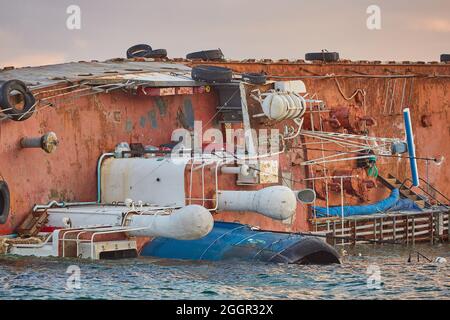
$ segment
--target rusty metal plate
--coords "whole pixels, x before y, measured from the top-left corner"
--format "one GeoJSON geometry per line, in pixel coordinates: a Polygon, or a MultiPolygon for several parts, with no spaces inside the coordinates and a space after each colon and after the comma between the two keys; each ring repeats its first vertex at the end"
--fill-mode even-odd
{"type": "Polygon", "coordinates": [[[279,172],[278,174],[279,169],[278,160],[261,160],[260,163],[260,183],[263,184],[271,184],[278,183],[279,181],[279,172]]]}

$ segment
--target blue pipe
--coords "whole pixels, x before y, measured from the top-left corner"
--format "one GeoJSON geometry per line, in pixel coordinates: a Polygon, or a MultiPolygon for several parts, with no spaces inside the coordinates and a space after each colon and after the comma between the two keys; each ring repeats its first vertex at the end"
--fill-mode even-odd
{"type": "Polygon", "coordinates": [[[417,164],[413,132],[412,127],[410,112],[410,108],[406,108],[403,110],[404,118],[405,128],[409,154],[410,164],[413,186],[419,186],[420,184],[418,171],[417,164]]]}

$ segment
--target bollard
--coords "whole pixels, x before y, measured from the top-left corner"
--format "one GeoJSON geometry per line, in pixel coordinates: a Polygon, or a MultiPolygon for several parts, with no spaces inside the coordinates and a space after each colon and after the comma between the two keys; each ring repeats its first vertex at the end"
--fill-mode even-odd
{"type": "Polygon", "coordinates": [[[47,133],[41,137],[26,137],[21,139],[20,143],[22,148],[39,148],[43,150],[48,153],[51,153],[55,151],[57,146],[59,143],[58,139],[55,133],[53,132],[49,132],[47,133]]]}

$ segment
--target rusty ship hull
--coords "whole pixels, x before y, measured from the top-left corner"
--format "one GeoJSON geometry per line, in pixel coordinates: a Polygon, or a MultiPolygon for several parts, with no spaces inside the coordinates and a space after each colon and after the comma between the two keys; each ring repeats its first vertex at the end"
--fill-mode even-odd
{"type": "MultiPolygon", "coordinates": [[[[450,120],[449,110],[450,94],[450,65],[443,63],[393,63],[344,61],[336,63],[261,60],[206,62],[180,59],[159,61],[138,59],[103,62],[83,62],[57,66],[3,70],[0,74],[2,80],[19,79],[27,83],[39,101],[33,116],[25,121],[12,121],[4,117],[0,125],[0,173],[3,180],[8,182],[11,195],[9,217],[0,227],[0,235],[7,235],[16,232],[30,214],[35,204],[44,204],[54,200],[68,202],[97,202],[97,165],[100,155],[113,150],[121,141],[159,146],[170,142],[173,128],[193,129],[194,120],[203,122],[203,133],[212,128],[223,130],[227,126],[243,128],[239,122],[228,123],[216,119],[221,99],[213,86],[198,83],[172,84],[164,79],[148,88],[132,92],[121,89],[97,92],[78,86],[82,80],[105,85],[116,83],[116,75],[123,80],[123,75],[134,75],[144,72],[169,73],[178,70],[189,71],[189,67],[202,64],[215,65],[231,68],[237,74],[248,72],[264,72],[271,81],[303,80],[311,95],[325,102],[328,111],[306,112],[304,127],[308,130],[318,130],[388,137],[404,138],[402,111],[406,106],[411,109],[416,141],[416,154],[428,160],[419,161],[419,173],[434,188],[429,192],[436,197],[449,194],[450,120]],[[50,131],[57,133],[59,144],[56,152],[49,154],[36,149],[22,148],[21,138],[40,136],[50,131]]],[[[356,161],[331,163],[323,167],[302,166],[300,162],[336,152],[333,148],[304,147],[311,140],[298,138],[279,158],[279,184],[287,184],[293,191],[311,187],[317,194],[317,205],[339,206],[343,200],[346,205],[360,205],[375,202],[388,197],[390,190],[378,180],[368,176],[365,170],[357,167],[356,161]],[[346,179],[344,188],[331,178],[326,184],[323,179],[313,184],[310,178],[328,176],[358,176],[358,179],[346,179]]],[[[292,219],[277,221],[253,212],[216,212],[213,217],[217,221],[235,222],[256,226],[266,230],[288,232],[317,232],[317,221],[312,214],[310,205],[299,205],[292,219]]],[[[408,160],[380,156],[377,162],[380,174],[393,176],[403,182],[410,177],[408,160]]],[[[192,184],[191,198],[214,198],[214,187],[207,184],[202,191],[201,177],[193,175],[185,183],[186,193],[192,184]]],[[[237,186],[235,176],[221,175],[220,188],[226,190],[258,190],[268,185],[237,186]]],[[[255,115],[257,106],[249,103],[249,111],[255,115]]],[[[256,127],[263,127],[268,124],[252,120],[256,127]]],[[[448,219],[443,225],[448,237],[448,219]]],[[[283,125],[273,124],[281,130],[283,125]]]]}

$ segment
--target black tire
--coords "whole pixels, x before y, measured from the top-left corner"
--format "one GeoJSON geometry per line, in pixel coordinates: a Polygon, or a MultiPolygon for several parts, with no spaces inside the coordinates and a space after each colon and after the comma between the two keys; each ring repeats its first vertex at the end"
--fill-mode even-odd
{"type": "Polygon", "coordinates": [[[191,75],[193,80],[214,83],[226,83],[231,82],[232,78],[232,70],[228,68],[220,67],[216,66],[200,65],[192,68],[192,72],[191,75]]]}
{"type": "Polygon", "coordinates": [[[9,116],[12,120],[17,121],[22,121],[26,120],[32,116],[35,110],[35,106],[36,102],[35,98],[22,81],[16,80],[11,80],[3,83],[0,88],[0,107],[3,113],[9,116]],[[23,109],[17,109],[9,100],[10,95],[13,91],[17,91],[21,95],[24,102],[24,106],[23,109]]]}
{"type": "Polygon", "coordinates": [[[441,62],[450,62],[450,54],[442,54],[440,58],[441,58],[441,62]]]}
{"type": "Polygon", "coordinates": [[[152,52],[152,48],[150,45],[144,44],[138,44],[131,47],[127,50],[127,59],[138,58],[146,58],[148,54],[149,54],[152,52]]]}
{"type": "Polygon", "coordinates": [[[152,50],[148,55],[147,58],[167,58],[167,50],[165,49],[154,49],[156,50],[152,50]]]}
{"type": "Polygon", "coordinates": [[[10,194],[8,186],[6,182],[4,181],[0,181],[0,224],[5,224],[7,221],[9,215],[10,207],[10,194]]]}
{"type": "Polygon", "coordinates": [[[335,62],[339,60],[339,53],[335,52],[321,52],[319,53],[307,53],[305,56],[305,60],[312,61],[318,61],[331,62],[335,62]]]}
{"type": "Polygon", "coordinates": [[[200,59],[206,61],[219,61],[224,60],[224,56],[221,50],[222,49],[216,49],[212,50],[206,50],[202,51],[194,52],[187,54],[186,58],[191,60],[200,59]]]}
{"type": "Polygon", "coordinates": [[[242,75],[242,80],[254,84],[265,84],[267,80],[267,76],[265,74],[259,73],[245,73],[243,74],[242,75]]]}

